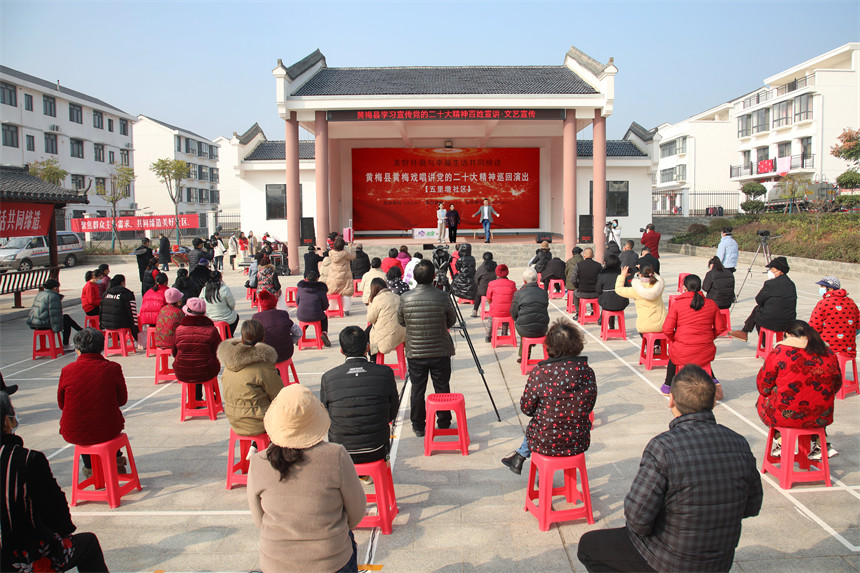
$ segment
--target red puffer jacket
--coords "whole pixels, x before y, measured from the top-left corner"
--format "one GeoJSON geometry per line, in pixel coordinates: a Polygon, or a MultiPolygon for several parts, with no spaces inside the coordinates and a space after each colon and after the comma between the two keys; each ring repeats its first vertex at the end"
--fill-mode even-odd
{"type": "Polygon", "coordinates": [[[490,317],[506,317],[510,316],[510,310],[512,301],[517,290],[516,283],[510,279],[504,278],[497,278],[489,282],[487,289],[487,298],[490,302],[490,317]]]}
{"type": "Polygon", "coordinates": [[[101,305],[101,298],[99,292],[99,288],[97,284],[91,281],[87,281],[83,288],[81,297],[82,307],[85,312],[89,312],[101,305]]]}
{"type": "Polygon", "coordinates": [[[168,286],[157,286],[150,289],[143,295],[142,305],[139,314],[139,325],[142,329],[142,325],[156,325],[160,310],[166,304],[165,295],[168,286]]]}
{"type": "Polygon", "coordinates": [[[693,310],[690,306],[694,293],[686,292],[676,298],[671,306],[667,317],[663,325],[663,333],[671,340],[670,351],[670,359],[679,369],[686,364],[694,364],[704,367],[712,362],[716,353],[716,347],[714,341],[718,335],[725,330],[725,320],[714,300],[704,299],[704,306],[698,311],[693,310]]]}
{"type": "Polygon", "coordinates": [[[217,377],[221,367],[216,355],[221,339],[219,334],[213,323],[207,316],[185,316],[176,330],[172,354],[175,358],[173,365],[177,378],[182,382],[191,383],[203,383],[217,377]]]}
{"type": "Polygon", "coordinates": [[[856,332],[860,327],[860,313],[857,306],[844,289],[837,289],[825,293],[822,299],[816,304],[809,321],[810,326],[821,334],[822,339],[830,346],[833,352],[853,357],[857,354],[856,332]]]}
{"type": "Polygon", "coordinates": [[[120,364],[105,359],[101,354],[87,353],[80,355],[75,361],[62,369],[58,387],[57,398],[59,407],[62,411],[60,423],[60,433],[68,443],[80,445],[91,445],[105,442],[117,437],[124,427],[124,418],[119,408],[127,403],[127,388],[120,364]]]}

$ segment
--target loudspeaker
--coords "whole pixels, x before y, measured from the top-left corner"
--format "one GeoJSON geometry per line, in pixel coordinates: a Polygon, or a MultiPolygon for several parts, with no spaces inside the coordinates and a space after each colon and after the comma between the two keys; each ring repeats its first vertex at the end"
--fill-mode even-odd
{"type": "Polygon", "coordinates": [[[579,215],[579,235],[578,242],[585,243],[593,243],[593,215],[579,215]]]}
{"type": "Polygon", "coordinates": [[[314,219],[311,217],[304,217],[300,219],[301,239],[301,245],[304,246],[313,245],[315,242],[315,236],[314,219]]]}
{"type": "Polygon", "coordinates": [[[540,232],[536,234],[536,243],[540,243],[544,241],[547,241],[548,243],[552,243],[553,239],[551,233],[540,232]]]}

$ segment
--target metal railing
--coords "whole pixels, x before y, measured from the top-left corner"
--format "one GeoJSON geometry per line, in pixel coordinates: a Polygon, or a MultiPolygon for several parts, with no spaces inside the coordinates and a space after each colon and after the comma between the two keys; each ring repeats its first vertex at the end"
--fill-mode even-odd
{"type": "MultiPolygon", "coordinates": [[[[737,165],[730,166],[730,178],[748,177],[760,174],[767,174],[779,172],[779,159],[768,159],[766,164],[759,162],[753,162],[737,165]]],[[[790,170],[805,169],[814,169],[814,154],[806,155],[800,155],[792,155],[790,159],[790,170]]]]}
{"type": "Polygon", "coordinates": [[[743,100],[742,105],[742,109],[746,109],[776,98],[783,95],[814,84],[814,75],[810,74],[801,78],[796,79],[781,86],[768,90],[763,90],[743,100]]]}
{"type": "Polygon", "coordinates": [[[730,216],[738,213],[740,202],[740,191],[720,191],[698,192],[694,190],[673,190],[671,191],[652,191],[652,215],[703,216],[730,216]]]}

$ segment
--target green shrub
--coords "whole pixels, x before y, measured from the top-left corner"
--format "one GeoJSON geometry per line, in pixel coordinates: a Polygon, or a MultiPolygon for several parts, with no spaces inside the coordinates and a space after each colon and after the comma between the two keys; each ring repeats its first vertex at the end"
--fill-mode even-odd
{"type": "Polygon", "coordinates": [[[755,214],[762,212],[765,208],[765,203],[761,201],[757,200],[748,200],[741,203],[740,206],[745,212],[755,214]]]}
{"type": "Polygon", "coordinates": [[[836,184],[842,189],[856,189],[860,188],[860,172],[853,169],[850,169],[836,177],[836,184]]]}
{"type": "Polygon", "coordinates": [[[749,198],[747,199],[755,199],[755,198],[766,194],[767,190],[761,183],[754,182],[750,182],[743,185],[740,191],[749,198]]]}
{"type": "Polygon", "coordinates": [[[702,234],[706,234],[709,228],[702,224],[698,223],[694,223],[689,226],[687,230],[687,234],[695,235],[702,234]]]}
{"type": "Polygon", "coordinates": [[[849,209],[857,208],[860,204],[860,195],[841,195],[834,201],[840,206],[849,209]]]}
{"type": "Polygon", "coordinates": [[[711,231],[717,230],[715,231],[721,232],[723,228],[728,226],[732,226],[732,222],[726,218],[715,218],[710,221],[707,228],[711,231]]]}

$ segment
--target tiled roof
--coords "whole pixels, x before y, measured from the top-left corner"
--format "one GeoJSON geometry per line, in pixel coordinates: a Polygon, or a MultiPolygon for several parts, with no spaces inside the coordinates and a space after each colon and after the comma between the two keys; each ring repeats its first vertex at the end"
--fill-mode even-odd
{"type": "Polygon", "coordinates": [[[567,54],[569,56],[591,72],[596,76],[598,76],[604,71],[607,66],[601,63],[585,53],[573,46],[572,45],[567,54]]]}
{"type": "Polygon", "coordinates": [[[325,68],[325,58],[319,49],[315,50],[315,51],[286,69],[286,73],[290,79],[294,80],[317,63],[317,62],[322,61],[325,68]]]}
{"type": "Polygon", "coordinates": [[[88,203],[86,192],[72,189],[67,189],[47,182],[35,176],[30,175],[27,167],[11,166],[0,166],[0,199],[12,201],[32,201],[42,203],[88,203]]]}
{"type": "MultiPolygon", "coordinates": [[[[637,148],[632,142],[621,140],[607,140],[606,145],[606,153],[607,157],[647,157],[647,155],[637,148]]],[[[593,157],[593,140],[577,140],[577,157],[593,157]]]]}
{"type": "Polygon", "coordinates": [[[374,68],[323,68],[291,95],[295,96],[387,95],[528,94],[594,94],[598,92],[581,78],[565,66],[471,66],[467,67],[406,67],[374,68]]]}
{"type": "Polygon", "coordinates": [[[51,90],[67,96],[69,96],[96,104],[101,107],[110,109],[130,117],[126,112],[103,101],[83,93],[64,87],[56,82],[52,82],[0,65],[0,73],[6,74],[13,77],[39,86],[47,90],[51,90]]]}
{"type": "Polygon", "coordinates": [[[238,137],[240,145],[246,145],[252,141],[254,137],[258,134],[262,135],[265,140],[265,135],[262,129],[256,121],[248,130],[238,137]]]}
{"type": "MultiPolygon", "coordinates": [[[[641,139],[644,142],[650,142],[653,140],[653,136],[657,133],[657,128],[653,128],[650,130],[648,130],[639,124],[633,121],[627,131],[627,134],[631,132],[641,139]]],[[[625,136],[626,139],[626,133],[625,136]]]]}
{"type": "MultiPolygon", "coordinates": [[[[285,161],[285,140],[279,141],[263,141],[249,154],[244,159],[244,161],[285,161]]],[[[299,140],[299,159],[314,159],[315,155],[315,142],[312,140],[299,140]]]]}
{"type": "Polygon", "coordinates": [[[146,116],[141,114],[138,118],[144,118],[148,119],[169,129],[176,131],[181,131],[191,135],[209,142],[209,139],[184,128],[179,127],[172,125],[160,120],[154,118],[150,116],[146,116]]]}

